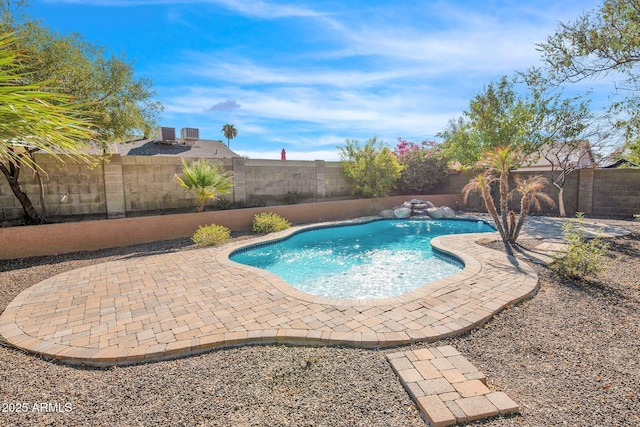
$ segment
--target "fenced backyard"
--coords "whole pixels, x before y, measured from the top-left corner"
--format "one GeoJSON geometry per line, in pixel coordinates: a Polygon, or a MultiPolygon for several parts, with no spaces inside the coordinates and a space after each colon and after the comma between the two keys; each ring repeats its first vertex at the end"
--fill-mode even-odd
{"type": "MultiPolygon", "coordinates": [[[[176,183],[174,176],[182,171],[181,158],[157,156],[128,156],[112,155],[93,169],[69,160],[64,166],[47,155],[36,155],[38,162],[44,169],[44,186],[45,204],[48,214],[56,219],[117,218],[145,215],[189,212],[196,204],[195,198],[176,183]]],[[[350,198],[350,188],[339,162],[260,160],[235,158],[222,160],[225,169],[234,172],[234,187],[232,192],[223,196],[217,205],[223,207],[249,207],[344,200],[350,198]]],[[[564,197],[568,216],[580,211],[592,216],[629,217],[640,214],[640,169],[581,169],[569,175],[564,188],[564,197]]],[[[0,180],[0,221],[12,222],[22,217],[22,208],[5,181],[0,180]]],[[[474,173],[466,171],[450,173],[444,183],[433,189],[430,194],[458,194],[474,173]]],[[[40,206],[38,186],[34,176],[23,175],[24,188],[36,207],[40,206]]],[[[471,199],[468,205],[450,206],[459,210],[481,211],[481,201],[477,197],[471,199]]],[[[556,200],[558,191],[550,185],[545,191],[556,200]]],[[[542,214],[557,215],[558,209],[545,207],[542,214]]],[[[212,209],[217,202],[208,201],[207,208],[212,209]]]]}

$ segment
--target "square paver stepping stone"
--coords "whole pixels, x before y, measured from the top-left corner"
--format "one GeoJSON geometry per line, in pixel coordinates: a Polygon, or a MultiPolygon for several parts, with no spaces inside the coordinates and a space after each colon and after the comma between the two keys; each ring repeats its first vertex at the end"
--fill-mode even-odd
{"type": "Polygon", "coordinates": [[[491,391],[486,385],[486,377],[451,345],[432,348],[392,353],[386,356],[405,388],[413,399],[424,416],[432,427],[445,427],[500,415],[519,413],[519,406],[504,392],[491,391]]]}

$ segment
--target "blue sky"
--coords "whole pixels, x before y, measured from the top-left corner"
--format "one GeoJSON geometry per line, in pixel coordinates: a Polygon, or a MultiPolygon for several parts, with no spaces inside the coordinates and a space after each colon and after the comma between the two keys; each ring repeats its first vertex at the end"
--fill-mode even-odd
{"type": "Polygon", "coordinates": [[[311,160],[337,160],[339,146],[347,139],[365,141],[373,135],[394,147],[397,137],[413,140],[434,139],[435,134],[443,130],[449,120],[460,116],[472,97],[491,81],[540,63],[536,45],[554,32],[558,23],[570,21],[601,4],[595,0],[517,0],[455,1],[311,0],[307,1],[253,0],[31,0],[28,13],[47,27],[62,33],[77,32],[84,38],[134,62],[136,74],[152,79],[157,99],[166,107],[159,120],[162,126],[199,128],[201,138],[222,140],[221,127],[231,122],[239,131],[230,148],[251,158],[280,158],[281,148],[287,149],[288,159],[311,160]]]}

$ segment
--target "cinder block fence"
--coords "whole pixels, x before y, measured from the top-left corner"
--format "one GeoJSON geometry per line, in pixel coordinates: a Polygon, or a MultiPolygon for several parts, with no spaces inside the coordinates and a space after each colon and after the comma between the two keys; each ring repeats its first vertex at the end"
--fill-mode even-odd
{"type": "MultiPolygon", "coordinates": [[[[48,155],[39,154],[35,157],[43,169],[45,203],[49,216],[115,218],[138,216],[144,212],[157,213],[186,212],[197,205],[193,194],[184,191],[175,181],[175,175],[182,172],[182,158],[165,156],[132,156],[110,155],[93,167],[70,160],[63,164],[48,155]]],[[[294,161],[227,158],[221,160],[225,169],[234,172],[234,189],[222,198],[245,206],[270,205],[341,200],[349,198],[349,186],[339,162],[315,161],[294,161]]],[[[579,210],[589,215],[627,217],[640,214],[640,169],[583,169],[570,174],[564,187],[564,197],[567,214],[572,215],[579,210]]],[[[4,179],[0,179],[0,221],[22,218],[23,210],[4,179]]],[[[471,177],[471,173],[464,172],[451,174],[441,186],[433,190],[432,194],[458,194],[471,177]]],[[[40,207],[38,186],[31,172],[25,170],[21,176],[22,185],[36,207],[40,207]]],[[[476,196],[467,207],[460,202],[453,208],[475,210],[484,208],[476,196]]],[[[545,191],[557,201],[557,190],[550,185],[545,191]]],[[[544,213],[556,214],[558,209],[545,207],[544,213]]]]}
{"type": "MultiPolygon", "coordinates": [[[[182,158],[163,156],[130,156],[110,155],[93,167],[70,160],[62,164],[50,156],[42,154],[35,157],[44,170],[45,202],[49,214],[59,216],[101,216],[109,218],[120,218],[140,212],[182,210],[197,206],[195,198],[176,183],[174,175],[182,173],[182,158]]],[[[248,204],[275,204],[285,202],[308,202],[343,199],[349,197],[349,186],[342,172],[339,162],[309,161],[256,160],[240,158],[227,158],[221,160],[225,169],[234,172],[234,187],[231,193],[221,197],[229,201],[248,204]]],[[[14,196],[5,180],[0,180],[0,221],[21,218],[23,214],[22,207],[14,196]]],[[[32,174],[27,172],[20,177],[23,187],[36,207],[40,206],[38,186],[32,174]]]]}

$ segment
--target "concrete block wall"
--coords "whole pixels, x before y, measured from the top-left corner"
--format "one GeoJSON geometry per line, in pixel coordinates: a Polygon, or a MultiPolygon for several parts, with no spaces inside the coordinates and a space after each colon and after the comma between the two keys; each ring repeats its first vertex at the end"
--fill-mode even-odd
{"type": "MultiPolygon", "coordinates": [[[[640,206],[634,202],[634,188],[638,188],[638,170],[624,169],[611,170],[603,169],[581,169],[573,172],[567,176],[564,186],[564,202],[567,215],[572,216],[577,212],[583,212],[588,215],[613,216],[629,216],[640,214],[640,206]],[[604,188],[602,194],[598,196],[594,192],[600,187],[604,188]],[[612,209],[616,206],[623,208],[618,210],[612,209]],[[606,176],[616,177],[611,180],[606,176]],[[599,207],[606,204],[610,207],[599,207]]],[[[462,189],[477,172],[472,170],[452,173],[446,182],[433,193],[435,194],[459,193],[462,189]]],[[[541,214],[559,215],[558,202],[558,189],[549,183],[543,191],[549,195],[557,205],[553,207],[543,204],[541,214]]],[[[459,208],[472,211],[485,209],[481,197],[477,194],[471,194],[467,204],[462,204],[459,208]]],[[[513,171],[512,178],[519,175],[523,178],[540,174],[551,180],[551,172],[523,172],[513,171]]],[[[516,197],[510,201],[509,207],[519,213],[520,198],[516,197]]],[[[498,192],[494,193],[497,203],[498,192]]],[[[531,213],[536,213],[534,209],[531,213]]]]}
{"type": "Polygon", "coordinates": [[[343,172],[340,162],[324,162],[325,167],[324,172],[324,197],[331,199],[335,199],[348,197],[350,194],[350,185],[343,172]]]}
{"type": "Polygon", "coordinates": [[[579,193],[581,197],[579,198],[577,207],[578,211],[587,214],[591,214],[593,205],[593,193],[594,175],[595,169],[590,169],[579,172],[579,193]]]}
{"type": "MultiPolygon", "coordinates": [[[[44,170],[45,198],[49,215],[64,216],[100,216],[116,218],[147,211],[183,210],[196,209],[196,198],[176,183],[174,175],[182,173],[182,158],[163,156],[128,156],[112,155],[92,168],[69,159],[64,165],[48,155],[39,154],[35,157],[44,170]],[[60,198],[67,193],[66,200],[60,204],[60,198]]],[[[234,172],[234,187],[231,193],[221,197],[234,202],[259,202],[269,205],[280,204],[293,195],[296,202],[315,202],[345,199],[350,197],[350,186],[343,173],[339,162],[311,161],[289,161],[234,158],[221,160],[225,169],[234,172]]],[[[640,170],[624,169],[584,169],[571,173],[565,185],[565,207],[569,216],[580,210],[590,215],[613,216],[640,215],[640,170]]],[[[0,177],[0,220],[12,220],[23,217],[22,208],[11,191],[6,180],[0,177]]],[[[466,171],[450,174],[448,180],[432,194],[459,194],[474,173],[466,171]]],[[[39,211],[38,187],[31,171],[23,171],[21,177],[23,187],[39,211]]],[[[473,195],[466,206],[461,203],[452,207],[470,210],[484,210],[480,196],[473,195]]],[[[557,202],[557,190],[550,185],[545,191],[557,202]]],[[[558,209],[545,207],[543,213],[557,214],[558,209]]],[[[518,199],[512,201],[512,208],[518,210],[518,199]]]]}
{"type": "MultiPolygon", "coordinates": [[[[36,161],[44,171],[41,175],[44,186],[45,203],[48,215],[69,216],[102,215],[106,213],[106,201],[103,165],[100,163],[92,167],[70,158],[64,158],[64,164],[49,155],[41,154],[35,154],[36,161]],[[63,195],[67,195],[62,202],[63,195]]],[[[22,218],[23,210],[3,176],[0,176],[0,220],[22,218]]],[[[23,170],[20,175],[20,181],[24,190],[29,196],[36,210],[40,213],[40,204],[38,184],[33,172],[29,170],[23,170]]]]}
{"type": "Polygon", "coordinates": [[[248,199],[252,197],[269,201],[275,201],[279,198],[283,198],[289,194],[296,195],[303,200],[315,200],[317,196],[317,181],[318,167],[317,162],[303,161],[257,160],[246,160],[244,168],[245,191],[248,199]]]}
{"type": "MultiPolygon", "coordinates": [[[[574,171],[566,177],[563,189],[563,197],[565,209],[567,216],[573,216],[578,210],[579,199],[583,196],[579,193],[580,171],[574,171]]],[[[556,205],[552,207],[542,202],[542,209],[539,213],[545,213],[555,215],[559,215],[559,193],[556,187],[549,183],[542,191],[551,197],[556,205]]],[[[522,180],[535,175],[543,175],[551,182],[552,177],[550,172],[535,172],[531,171],[523,172],[514,171],[511,177],[520,176],[522,180]]],[[[519,213],[520,205],[520,197],[514,197],[509,204],[510,208],[519,213]]],[[[533,214],[538,213],[533,206],[530,212],[533,214]]]]}
{"type": "MultiPolygon", "coordinates": [[[[181,174],[183,167],[181,158],[162,156],[122,156],[123,193],[126,212],[161,211],[168,209],[178,209],[194,207],[198,204],[195,196],[181,187],[175,180],[175,176],[181,174]]],[[[222,162],[226,170],[231,170],[231,159],[222,162]]]]}
{"type": "MultiPolygon", "coordinates": [[[[119,218],[141,212],[196,208],[197,202],[194,195],[184,190],[175,180],[175,175],[182,172],[182,158],[166,156],[123,156],[112,154],[92,168],[69,160],[64,165],[48,155],[38,155],[37,159],[48,175],[43,174],[49,214],[55,212],[57,216],[74,216],[95,215],[110,218],[119,218]],[[58,203],[63,193],[68,195],[65,203],[58,203]]],[[[234,172],[234,187],[231,193],[219,197],[236,202],[247,202],[258,201],[265,204],[277,204],[294,194],[297,202],[343,199],[349,196],[349,188],[338,162],[305,161],[258,160],[235,158],[219,160],[225,169],[234,172]]],[[[5,180],[0,180],[0,221],[22,218],[23,210],[5,180]]],[[[38,188],[31,172],[23,172],[21,179],[23,187],[38,210],[38,188]]],[[[214,201],[207,201],[206,206],[212,205],[214,201]]]]}
{"type": "Polygon", "coordinates": [[[593,182],[591,214],[601,216],[619,216],[626,217],[634,215],[640,215],[640,170],[634,169],[594,169],[593,182]]]}

